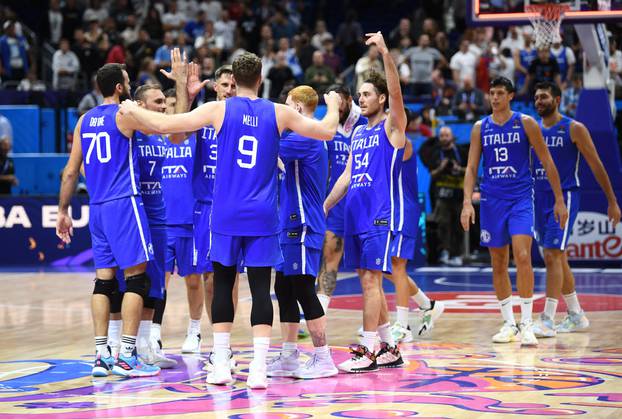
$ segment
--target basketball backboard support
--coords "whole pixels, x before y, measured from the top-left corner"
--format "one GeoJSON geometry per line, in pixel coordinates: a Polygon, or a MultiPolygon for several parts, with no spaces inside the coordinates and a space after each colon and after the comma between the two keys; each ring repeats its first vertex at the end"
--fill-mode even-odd
{"type": "MultiPolygon", "coordinates": [[[[509,1],[481,0],[467,0],[467,25],[472,26],[493,26],[530,25],[529,14],[525,12],[525,5],[531,4],[542,3],[542,1],[525,0],[509,1]]],[[[581,0],[559,1],[549,0],[550,3],[568,3],[572,9],[564,14],[564,23],[576,24],[581,23],[601,23],[622,21],[622,0],[611,0],[609,10],[602,10],[597,0],[581,0]]]]}

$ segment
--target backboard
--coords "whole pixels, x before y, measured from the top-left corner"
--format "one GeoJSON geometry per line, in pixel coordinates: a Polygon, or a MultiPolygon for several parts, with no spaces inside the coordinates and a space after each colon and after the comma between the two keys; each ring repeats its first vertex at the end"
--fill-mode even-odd
{"type": "Polygon", "coordinates": [[[529,25],[529,14],[524,11],[526,5],[542,3],[566,3],[573,9],[564,14],[564,23],[603,23],[617,21],[622,21],[622,0],[613,0],[605,2],[596,0],[572,0],[568,1],[558,0],[539,1],[535,0],[467,0],[467,25],[472,26],[494,26],[529,25]]]}

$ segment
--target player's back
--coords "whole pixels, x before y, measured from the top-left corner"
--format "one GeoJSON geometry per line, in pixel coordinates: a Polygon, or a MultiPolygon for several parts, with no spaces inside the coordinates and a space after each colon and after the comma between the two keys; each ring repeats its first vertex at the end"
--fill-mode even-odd
{"type": "Polygon", "coordinates": [[[328,153],[326,147],[326,143],[312,139],[290,132],[281,141],[279,154],[285,166],[285,178],[280,195],[280,230],[295,228],[305,225],[313,232],[323,234],[326,228],[326,223],[323,208],[323,203],[325,198],[328,173],[328,153]]]}
{"type": "Polygon", "coordinates": [[[513,199],[531,196],[533,189],[533,181],[530,168],[530,144],[522,123],[522,114],[518,112],[513,112],[511,117],[503,125],[499,125],[494,122],[491,115],[483,119],[481,123],[481,138],[483,161],[483,177],[480,188],[483,194],[503,199],[513,199]]]}
{"type": "Polygon", "coordinates": [[[192,224],[193,220],[193,209],[194,205],[193,188],[193,176],[194,154],[196,137],[194,133],[180,144],[175,144],[168,142],[166,153],[162,168],[162,188],[164,200],[166,204],[166,225],[177,225],[192,224]]]}
{"type": "Polygon", "coordinates": [[[346,198],[346,220],[345,229],[346,235],[353,235],[375,230],[390,230],[394,228],[394,211],[395,207],[394,186],[397,179],[399,164],[398,157],[399,149],[393,147],[390,142],[385,130],[386,119],[372,127],[364,126],[359,126],[353,135],[351,143],[352,164],[350,185],[346,198]]]}
{"type": "MultiPolygon", "coordinates": [[[[556,124],[548,128],[544,127],[540,120],[540,127],[546,144],[559,174],[561,185],[563,190],[575,189],[580,186],[579,177],[579,168],[580,154],[576,145],[572,140],[570,134],[570,128],[573,120],[566,116],[562,116],[562,119],[556,124]]],[[[534,186],[536,191],[551,191],[551,187],[544,168],[532,149],[532,158],[534,170],[534,176],[535,182],[534,186]]]]}
{"type": "Polygon", "coordinates": [[[95,204],[139,194],[139,183],[138,152],[131,138],[126,137],[117,127],[115,118],[119,107],[118,104],[105,104],[92,109],[84,115],[80,129],[82,151],[87,187],[91,204],[95,204]]]}
{"type": "Polygon", "coordinates": [[[244,97],[233,97],[226,100],[223,122],[217,141],[217,153],[218,157],[214,187],[211,221],[212,231],[221,234],[235,236],[264,236],[278,234],[277,185],[277,162],[280,138],[277,124],[274,103],[263,99],[251,99],[244,97]]]}
{"type": "MultiPolygon", "coordinates": [[[[397,181],[396,190],[397,202],[395,210],[396,214],[395,216],[394,231],[399,232],[411,237],[416,237],[419,220],[420,208],[419,210],[418,193],[417,160],[414,152],[410,159],[402,162],[397,181]]],[[[403,155],[400,152],[399,156],[403,155]]]]}

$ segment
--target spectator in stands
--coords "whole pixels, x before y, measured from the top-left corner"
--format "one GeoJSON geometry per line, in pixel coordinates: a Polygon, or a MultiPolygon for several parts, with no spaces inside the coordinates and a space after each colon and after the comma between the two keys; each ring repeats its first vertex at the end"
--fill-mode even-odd
{"type": "Polygon", "coordinates": [[[316,50],[311,44],[309,35],[307,31],[303,31],[302,33],[298,34],[293,37],[293,46],[296,52],[297,57],[303,73],[312,65],[313,61],[313,55],[316,50]]]}
{"type": "Polygon", "coordinates": [[[76,85],[76,79],[80,69],[80,63],[76,54],[72,51],[70,49],[69,41],[63,37],[60,42],[60,48],[54,53],[52,61],[53,81],[53,88],[57,90],[74,90],[76,85]]]}
{"type": "Polygon", "coordinates": [[[62,35],[63,30],[63,17],[60,5],[60,0],[50,0],[50,5],[49,7],[47,24],[48,24],[46,34],[51,44],[58,47],[62,35]]]}
{"type": "Polygon", "coordinates": [[[142,27],[148,33],[150,38],[154,40],[158,40],[162,39],[164,31],[160,13],[156,7],[152,3],[149,7],[146,18],[143,22],[142,27]]]}
{"type": "Polygon", "coordinates": [[[360,57],[363,47],[361,41],[363,34],[363,30],[361,25],[357,20],[357,13],[353,8],[347,11],[345,20],[339,26],[336,38],[336,44],[343,52],[345,56],[345,65],[346,67],[357,62],[360,57]]]}
{"type": "Polygon", "coordinates": [[[462,265],[461,256],[462,252],[463,234],[459,221],[463,198],[462,186],[468,151],[456,145],[453,133],[450,127],[444,126],[440,128],[438,137],[431,138],[422,145],[419,153],[422,163],[429,169],[431,178],[430,193],[434,206],[432,217],[438,226],[438,242],[440,246],[440,263],[458,266],[462,265]]]}
{"type": "Polygon", "coordinates": [[[5,116],[0,113],[0,139],[4,139],[8,140],[11,145],[13,141],[13,132],[11,122],[5,116]]]}
{"type": "Polygon", "coordinates": [[[29,46],[24,36],[16,34],[16,22],[12,20],[6,20],[3,25],[4,35],[0,37],[0,78],[4,81],[15,81],[14,85],[9,87],[15,88],[18,82],[25,77],[30,66],[28,54],[29,46]]]}
{"type": "Polygon", "coordinates": [[[316,21],[315,32],[311,39],[311,45],[316,49],[325,52],[324,47],[324,41],[328,39],[333,39],[332,35],[327,29],[325,20],[320,19],[316,21]]]}
{"type": "Polygon", "coordinates": [[[274,16],[270,19],[270,23],[272,31],[274,38],[279,39],[284,38],[291,39],[295,34],[297,29],[291,21],[288,16],[286,11],[282,7],[277,7],[274,16]]]}
{"type": "Polygon", "coordinates": [[[237,22],[230,19],[228,10],[223,10],[221,13],[220,19],[214,23],[214,29],[216,36],[222,38],[223,45],[223,49],[228,52],[232,50],[234,46],[235,34],[237,26],[237,22]]]}
{"type": "Polygon", "coordinates": [[[430,47],[430,37],[426,34],[421,34],[418,41],[418,46],[408,49],[404,55],[410,61],[411,77],[411,89],[410,93],[417,96],[422,95],[431,95],[432,91],[432,74],[433,70],[443,63],[447,64],[445,59],[437,49],[430,47]]]}
{"type": "Polygon", "coordinates": [[[515,81],[515,87],[517,92],[524,91],[525,86],[525,82],[529,72],[529,67],[537,55],[537,52],[533,45],[532,38],[533,30],[531,26],[527,26],[523,30],[524,47],[522,49],[514,51],[514,60],[516,72],[515,81]]]}
{"type": "Polygon", "coordinates": [[[288,65],[285,52],[280,49],[276,54],[276,62],[270,69],[267,77],[270,81],[269,98],[272,100],[276,100],[280,95],[286,83],[295,79],[294,75],[291,69],[288,65]]]}
{"type": "Polygon", "coordinates": [[[342,70],[342,66],[341,57],[335,53],[335,44],[333,38],[326,38],[323,43],[323,49],[324,53],[323,55],[325,64],[330,67],[335,75],[339,75],[342,70]]]}
{"type": "Polygon", "coordinates": [[[409,38],[411,42],[411,46],[414,42],[414,34],[412,29],[411,20],[408,18],[402,18],[399,22],[398,26],[391,31],[389,36],[388,43],[388,48],[398,48],[403,38],[409,38]]]}
{"type": "Polygon", "coordinates": [[[101,25],[97,19],[93,18],[92,20],[86,22],[87,25],[85,33],[85,37],[90,43],[96,44],[103,35],[108,35],[103,32],[101,25]]]}
{"type": "Polygon", "coordinates": [[[81,9],[78,4],[77,0],[66,0],[62,9],[62,14],[63,18],[62,23],[62,33],[61,37],[65,38],[70,39],[74,36],[75,30],[79,29],[82,25],[82,19],[83,13],[81,9]]]}
{"type": "Polygon", "coordinates": [[[610,55],[609,66],[610,78],[614,81],[616,92],[616,97],[619,97],[622,93],[622,51],[616,48],[618,44],[617,41],[614,37],[611,37],[609,43],[610,55]]]}
{"type": "Polygon", "coordinates": [[[91,109],[102,104],[103,102],[103,96],[99,90],[95,77],[91,78],[92,90],[83,96],[80,101],[78,105],[78,113],[80,116],[82,115],[91,109]]]}
{"type": "Polygon", "coordinates": [[[171,61],[171,52],[174,46],[173,44],[174,40],[173,34],[170,32],[166,32],[163,41],[163,45],[159,47],[155,54],[154,60],[156,65],[160,68],[166,68],[170,67],[171,61]]]}
{"type": "Polygon", "coordinates": [[[244,42],[246,47],[249,51],[259,51],[260,33],[261,23],[251,6],[244,3],[240,3],[244,6],[243,12],[238,24],[239,32],[241,38],[244,42]]]}
{"type": "Polygon", "coordinates": [[[450,68],[452,71],[452,76],[454,83],[460,87],[462,87],[462,81],[467,77],[475,78],[475,67],[477,58],[469,49],[470,43],[467,39],[463,39],[460,44],[460,49],[452,57],[450,63],[450,68]]]}
{"type": "MultiPolygon", "coordinates": [[[[290,41],[287,37],[283,37],[279,39],[279,47],[278,51],[284,53],[286,60],[287,65],[289,66],[294,76],[298,80],[302,80],[304,75],[303,71],[296,54],[296,50],[290,47],[290,41]]],[[[280,90],[278,93],[280,94],[280,90]]]]}
{"type": "Polygon", "coordinates": [[[108,51],[106,59],[106,63],[115,63],[126,64],[126,51],[124,46],[123,41],[120,37],[115,34],[111,39],[112,46],[108,51]]]}
{"type": "Polygon", "coordinates": [[[463,80],[462,87],[455,95],[453,99],[452,106],[453,114],[466,121],[472,121],[478,119],[485,113],[485,104],[483,92],[475,87],[472,78],[467,75],[463,80]]]}
{"type": "Polygon", "coordinates": [[[212,21],[207,21],[205,25],[204,32],[201,36],[197,37],[194,44],[195,49],[198,49],[203,46],[207,47],[208,51],[213,55],[219,57],[223,49],[224,45],[223,39],[216,36],[214,29],[214,25],[212,21]]]}
{"type": "Polygon", "coordinates": [[[553,82],[560,86],[561,86],[561,80],[559,68],[556,60],[552,56],[549,48],[540,48],[537,52],[537,57],[532,62],[528,70],[528,74],[521,94],[527,94],[530,99],[533,95],[534,91],[533,89],[536,84],[545,81],[553,82]]]}
{"type": "Polygon", "coordinates": [[[369,48],[367,54],[360,58],[357,62],[355,67],[356,87],[357,92],[359,88],[363,83],[366,78],[367,79],[372,72],[376,72],[379,73],[383,71],[383,67],[382,62],[379,57],[378,49],[373,43],[369,48]]]}
{"type": "Polygon", "coordinates": [[[204,33],[206,17],[205,19],[205,13],[203,10],[199,10],[198,14],[194,16],[188,16],[189,18],[186,22],[184,27],[184,31],[193,41],[204,33]]]}
{"type": "Polygon", "coordinates": [[[557,62],[559,68],[561,83],[560,87],[562,90],[569,86],[573,78],[576,61],[575,55],[572,49],[562,44],[561,41],[553,43],[550,50],[551,55],[557,62]]]}
{"type": "Polygon", "coordinates": [[[204,11],[200,9],[197,0],[178,0],[177,3],[178,10],[184,15],[186,22],[191,20],[195,18],[200,13],[204,13],[204,11]]]}
{"type": "Polygon", "coordinates": [[[160,84],[158,80],[157,73],[157,67],[153,59],[149,57],[147,57],[142,60],[137,78],[137,87],[146,84],[160,84]]]}
{"type": "Polygon", "coordinates": [[[82,19],[85,22],[98,21],[96,22],[102,23],[109,15],[107,10],[100,0],[90,0],[90,6],[84,12],[82,19]]]}
{"type": "Polygon", "coordinates": [[[177,38],[176,47],[179,48],[183,55],[183,53],[185,53],[187,58],[191,57],[194,53],[194,49],[192,45],[187,43],[187,36],[184,31],[180,31],[178,36],[177,38]]]}
{"type": "Polygon", "coordinates": [[[45,83],[37,78],[36,70],[35,72],[31,67],[26,77],[27,78],[22,79],[17,87],[17,91],[38,92],[45,92],[48,88],[45,83]]]}
{"type": "Polygon", "coordinates": [[[148,31],[143,28],[138,31],[138,40],[130,45],[128,49],[133,58],[135,63],[142,63],[145,58],[153,58],[158,48],[158,44],[151,40],[150,36],[148,31]]]}
{"type": "Polygon", "coordinates": [[[125,45],[129,46],[138,40],[139,28],[137,24],[136,17],[133,13],[127,16],[124,29],[120,35],[125,45]]]}
{"type": "Polygon", "coordinates": [[[405,56],[401,52],[400,48],[390,48],[390,53],[397,67],[400,83],[403,91],[406,87],[410,82],[411,78],[411,72],[410,67],[405,56]]]}
{"type": "Polygon", "coordinates": [[[578,74],[574,75],[572,80],[572,84],[563,91],[562,95],[561,106],[560,105],[561,112],[573,118],[575,117],[579,99],[579,96],[582,89],[582,76],[578,74]]]}
{"type": "Polygon", "coordinates": [[[220,18],[222,10],[222,6],[220,1],[212,0],[205,0],[200,4],[199,8],[205,12],[207,20],[211,20],[213,22],[217,21],[220,18]]]}
{"type": "Polygon", "coordinates": [[[512,56],[515,52],[519,51],[525,47],[525,42],[519,27],[515,26],[511,26],[508,31],[506,36],[501,42],[499,48],[502,50],[506,48],[510,49],[512,56]]]}
{"type": "Polygon", "coordinates": [[[334,83],[335,75],[331,68],[324,64],[324,58],[322,52],[318,50],[313,53],[313,64],[305,71],[304,83],[315,89],[319,96],[323,94],[328,86],[334,83]]]}
{"type": "Polygon", "coordinates": [[[81,29],[76,29],[74,35],[72,49],[78,58],[78,59],[81,64],[81,71],[86,79],[90,79],[91,77],[96,71],[98,69],[96,60],[93,58],[96,54],[96,49],[94,45],[86,39],[85,32],[81,29]]]}
{"type": "Polygon", "coordinates": [[[451,109],[452,99],[455,93],[455,88],[453,83],[448,82],[443,76],[440,70],[434,70],[432,73],[432,91],[433,105],[438,115],[446,116],[451,114],[451,109]]]}
{"type": "Polygon", "coordinates": [[[177,5],[177,1],[173,0],[168,5],[167,11],[162,16],[161,23],[162,21],[163,30],[170,33],[175,39],[183,29],[185,25],[185,15],[178,10],[177,5]]]}
{"type": "Polygon", "coordinates": [[[514,62],[510,48],[506,47],[500,50],[494,42],[490,44],[490,54],[492,58],[489,64],[489,78],[492,79],[502,76],[514,82],[515,69],[514,62]]]}
{"type": "MultiPolygon", "coordinates": [[[[11,150],[11,139],[0,131],[0,195],[10,195],[12,186],[18,186],[18,180],[15,175],[15,171],[13,159],[7,156],[11,150]]],[[[1,114],[0,118],[4,118],[1,114]]]]}
{"type": "Polygon", "coordinates": [[[116,23],[119,30],[125,29],[129,16],[134,14],[134,9],[131,3],[127,0],[115,0],[113,5],[111,9],[111,15],[114,19],[116,23]]]}

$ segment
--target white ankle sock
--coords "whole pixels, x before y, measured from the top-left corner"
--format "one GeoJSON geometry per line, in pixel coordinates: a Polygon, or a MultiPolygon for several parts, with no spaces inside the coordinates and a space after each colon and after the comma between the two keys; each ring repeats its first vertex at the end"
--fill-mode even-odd
{"type": "Polygon", "coordinates": [[[361,339],[361,345],[365,346],[368,350],[368,351],[373,353],[376,341],[377,336],[377,332],[375,331],[363,331],[363,336],[361,339]]]}
{"type": "Polygon", "coordinates": [[[516,323],[513,312],[512,303],[512,296],[510,296],[505,299],[499,300],[500,308],[503,319],[505,323],[512,325],[516,325],[516,323]]]}
{"type": "Polygon", "coordinates": [[[122,335],[121,340],[121,345],[120,352],[124,357],[128,358],[132,356],[133,352],[136,347],[136,342],[137,336],[126,335],[122,335]]]}
{"type": "Polygon", "coordinates": [[[148,347],[152,321],[148,320],[140,320],[139,327],[137,337],[137,347],[141,349],[148,347]]]}
{"type": "Polygon", "coordinates": [[[396,319],[397,323],[398,323],[404,327],[408,327],[408,322],[409,308],[407,307],[396,306],[396,319]]]}
{"type": "Polygon", "coordinates": [[[196,320],[190,319],[187,331],[188,336],[189,335],[195,334],[200,334],[201,330],[201,320],[196,320]]]}
{"type": "Polygon", "coordinates": [[[120,341],[121,328],[122,324],[122,320],[109,320],[108,331],[108,339],[109,345],[112,341],[118,345],[120,341]]]}
{"type": "Polygon", "coordinates": [[[317,296],[323,309],[325,316],[327,313],[327,312],[331,297],[328,296],[324,294],[317,294],[317,296]]]}
{"type": "Polygon", "coordinates": [[[424,292],[420,289],[419,289],[417,293],[413,296],[412,297],[419,307],[419,308],[423,310],[427,310],[431,308],[431,304],[430,300],[424,292]]]}
{"type": "Polygon", "coordinates": [[[253,347],[254,353],[252,362],[259,365],[265,365],[268,351],[270,343],[270,337],[254,337],[253,340],[253,347]]]}
{"type": "Polygon", "coordinates": [[[563,297],[566,303],[569,312],[578,313],[582,311],[578,298],[576,291],[569,294],[563,295],[563,297]]]}
{"type": "Polygon", "coordinates": [[[317,347],[314,348],[314,353],[321,359],[331,358],[330,357],[330,350],[327,344],[323,346],[317,347]]]}
{"type": "Polygon", "coordinates": [[[95,339],[96,349],[96,353],[101,355],[101,357],[105,358],[111,356],[108,345],[107,338],[106,336],[96,336],[95,339]]]}
{"type": "Polygon", "coordinates": [[[533,302],[533,297],[528,297],[530,298],[521,298],[521,323],[523,324],[527,324],[532,322],[533,302]]]}
{"type": "Polygon", "coordinates": [[[556,299],[547,297],[545,301],[545,304],[543,313],[549,318],[554,320],[554,319],[558,304],[558,300],[556,299]]]}
{"type": "Polygon", "coordinates": [[[395,344],[390,328],[390,323],[386,323],[378,326],[378,334],[381,341],[381,342],[385,342],[390,346],[395,346],[395,344]]]}
{"type": "Polygon", "coordinates": [[[282,347],[282,352],[283,356],[287,357],[293,355],[297,350],[297,343],[295,342],[283,342],[282,347]]]}

